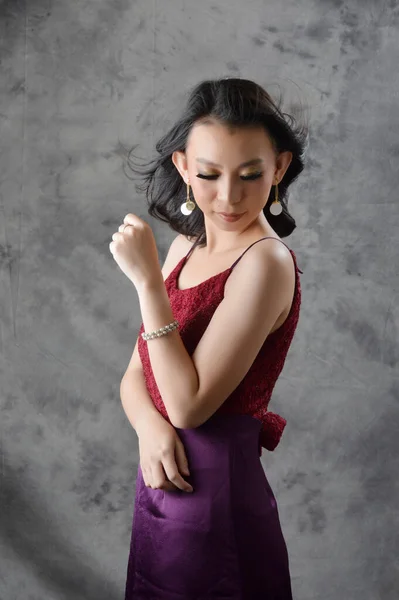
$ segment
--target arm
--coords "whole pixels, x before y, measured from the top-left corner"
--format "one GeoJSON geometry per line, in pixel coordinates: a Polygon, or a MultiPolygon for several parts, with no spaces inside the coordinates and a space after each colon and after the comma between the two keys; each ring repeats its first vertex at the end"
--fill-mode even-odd
{"type": "MultiPolygon", "coordinates": [[[[163,417],[155,407],[147,390],[144,375],[142,368],[138,367],[127,370],[121,381],[120,388],[120,395],[123,408],[128,419],[137,434],[141,425],[147,423],[150,418],[157,417],[163,419],[163,417]]],[[[137,341],[133,354],[138,356],[137,345],[137,341]]]]}
{"type": "MultiPolygon", "coordinates": [[[[187,457],[184,446],[173,426],[157,411],[147,390],[143,371],[139,368],[130,368],[123,378],[120,389],[122,404],[129,421],[136,432],[139,440],[139,446],[140,464],[145,485],[154,489],[162,489],[166,491],[172,491],[181,490],[185,492],[192,492],[194,488],[182,477],[190,475],[187,457]]],[[[137,361],[137,342],[133,355],[133,362],[137,361]]]]}
{"type": "MultiPolygon", "coordinates": [[[[145,424],[150,417],[157,417],[164,420],[163,416],[159,412],[155,407],[147,389],[140,357],[138,351],[138,341],[137,339],[129,364],[120,384],[120,392],[121,402],[126,415],[130,423],[137,433],[141,423],[145,424]]],[[[187,250],[187,242],[184,237],[179,235],[174,240],[171,245],[162,268],[162,273],[165,280],[187,250]]]]}
{"type": "MultiPolygon", "coordinates": [[[[191,358],[187,352],[178,330],[147,342],[150,360],[156,382],[171,421],[176,428],[195,428],[209,419],[217,410],[245,377],[277,319],[291,301],[295,282],[295,274],[293,260],[289,250],[278,244],[258,244],[246,253],[230,276],[228,288],[191,358]]],[[[145,331],[152,331],[172,322],[174,318],[164,284],[160,281],[143,286],[138,292],[145,331]]]]}

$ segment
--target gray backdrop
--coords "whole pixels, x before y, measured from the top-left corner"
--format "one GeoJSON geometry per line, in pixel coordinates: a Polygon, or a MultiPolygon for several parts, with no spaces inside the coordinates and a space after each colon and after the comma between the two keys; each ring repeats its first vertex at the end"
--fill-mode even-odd
{"type": "Polygon", "coordinates": [[[399,10],[397,1],[269,0],[200,0],[3,0],[0,4],[1,27],[0,182],[1,513],[0,600],[115,600],[123,598],[133,510],[139,444],[120,404],[119,386],[136,340],[141,318],[135,289],[119,269],[108,248],[112,236],[128,211],[147,219],[154,229],[162,262],[175,233],[147,216],[145,201],[124,174],[121,146],[139,143],[141,156],[149,156],[155,142],[173,121],[178,104],[189,88],[206,77],[240,76],[291,89],[309,111],[311,131],[307,168],[291,191],[290,208],[299,225],[288,241],[302,267],[303,305],[297,332],[270,406],[289,420],[281,443],[275,453],[264,452],[262,462],[276,496],[290,557],[295,600],[393,600],[399,597],[398,441],[399,372],[398,367],[398,258],[399,10]]]}

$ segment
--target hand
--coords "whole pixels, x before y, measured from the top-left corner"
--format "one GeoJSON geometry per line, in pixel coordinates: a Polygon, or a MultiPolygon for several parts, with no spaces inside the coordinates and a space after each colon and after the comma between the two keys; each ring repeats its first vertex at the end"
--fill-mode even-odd
{"type": "Polygon", "coordinates": [[[136,288],[162,278],[162,273],[158,259],[158,254],[155,239],[150,226],[144,221],[132,213],[130,213],[125,216],[123,224],[119,227],[118,231],[112,235],[112,241],[109,246],[112,254],[115,260],[122,271],[132,282],[136,288]]]}
{"type": "Polygon", "coordinates": [[[185,452],[184,446],[173,426],[166,421],[160,414],[150,417],[136,429],[139,441],[140,464],[145,485],[154,489],[160,489],[171,492],[181,490],[187,492],[193,492],[192,486],[183,479],[181,473],[188,476],[188,463],[185,452]]]}

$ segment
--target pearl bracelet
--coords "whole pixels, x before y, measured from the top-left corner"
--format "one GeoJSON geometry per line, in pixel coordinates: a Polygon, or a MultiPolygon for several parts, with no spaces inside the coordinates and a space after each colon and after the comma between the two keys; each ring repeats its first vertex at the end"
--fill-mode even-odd
{"type": "Polygon", "coordinates": [[[174,330],[178,328],[179,324],[177,320],[176,321],[155,331],[148,333],[143,332],[141,335],[143,339],[147,341],[151,339],[165,335],[174,330]]]}

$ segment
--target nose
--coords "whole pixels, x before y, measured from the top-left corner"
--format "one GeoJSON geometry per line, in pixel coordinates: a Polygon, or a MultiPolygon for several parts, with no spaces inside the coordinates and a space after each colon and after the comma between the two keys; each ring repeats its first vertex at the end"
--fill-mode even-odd
{"type": "Polygon", "coordinates": [[[226,204],[230,204],[234,205],[240,203],[241,199],[242,192],[240,186],[235,183],[230,179],[226,177],[227,178],[220,178],[219,182],[218,193],[218,199],[220,203],[226,204]]]}

